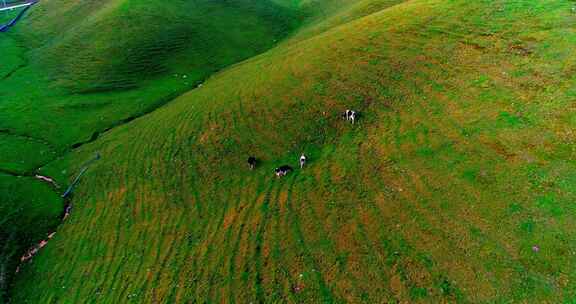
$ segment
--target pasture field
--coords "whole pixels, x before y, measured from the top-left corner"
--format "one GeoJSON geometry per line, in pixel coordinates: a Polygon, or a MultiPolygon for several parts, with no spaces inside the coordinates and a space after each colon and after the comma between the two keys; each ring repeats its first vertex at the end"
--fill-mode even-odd
{"type": "MultiPolygon", "coordinates": [[[[211,77],[200,87],[175,85],[176,60],[202,61],[206,58],[188,49],[160,60],[167,71],[134,80],[133,75],[141,75],[139,64],[124,70],[127,63],[87,64],[88,77],[77,71],[75,60],[95,57],[108,46],[89,48],[77,58],[50,59],[74,45],[76,32],[54,43],[41,42],[26,54],[39,59],[0,83],[0,96],[13,96],[1,105],[12,118],[7,129],[49,141],[58,156],[41,168],[42,173],[68,182],[96,152],[102,155],[81,181],[73,198],[74,212],[51,243],[16,276],[11,293],[13,303],[566,303],[576,302],[576,237],[575,232],[576,165],[575,62],[574,2],[562,0],[397,0],[327,1],[273,1],[274,8],[288,13],[291,32],[278,36],[278,45],[257,48],[264,52],[216,73],[214,69],[202,75],[211,77]],[[32,100],[5,91],[4,81],[16,87],[29,77],[40,85],[30,91],[56,111],[41,117],[69,117],[51,122],[59,135],[38,124],[19,121],[44,115],[32,100]],[[139,118],[121,121],[139,112],[133,106],[147,97],[164,96],[164,105],[139,118]],[[280,179],[273,176],[273,168],[287,163],[295,167],[302,151],[309,156],[308,166],[280,179]],[[339,116],[347,107],[360,112],[358,123],[352,126],[339,116]],[[43,60],[63,62],[58,79],[48,77],[55,67],[43,60]],[[248,171],[246,160],[252,154],[261,160],[257,169],[248,171]],[[102,76],[117,70],[113,80],[102,76]]],[[[99,12],[83,25],[88,36],[100,34],[94,25],[126,19],[106,16],[125,13],[122,4],[148,11],[145,1],[107,2],[82,9],[99,12]]],[[[60,27],[38,29],[52,13],[28,21],[36,33],[16,32],[14,41],[60,27]]],[[[25,171],[44,160],[33,154],[15,168],[0,157],[0,167],[25,171]]],[[[24,151],[31,144],[10,139],[24,151]]],[[[186,64],[176,73],[191,75],[186,64]]]]}
{"type": "MultiPolygon", "coordinates": [[[[33,214],[42,214],[43,209],[58,205],[61,212],[63,202],[55,195],[46,195],[35,186],[31,186],[19,196],[13,197],[10,188],[20,183],[15,180],[33,181],[30,177],[38,172],[43,173],[42,167],[61,158],[72,150],[88,142],[96,140],[101,133],[154,110],[184,92],[195,87],[212,73],[266,50],[291,31],[300,21],[291,7],[265,1],[175,1],[168,5],[158,1],[86,1],[52,0],[42,2],[29,11],[18,25],[0,36],[1,59],[0,64],[0,172],[14,177],[4,179],[5,187],[0,187],[0,209],[28,205],[33,214]],[[44,205],[32,204],[41,199],[44,205]]],[[[0,290],[5,288],[22,250],[45,236],[47,229],[37,229],[43,233],[19,239],[0,249],[0,290]]],[[[0,214],[0,232],[7,233],[19,228],[25,234],[28,226],[8,218],[7,214],[0,214]]],[[[44,212],[46,221],[57,224],[60,213],[44,212]]],[[[15,16],[15,12],[2,12],[0,22],[8,21],[15,16]]],[[[78,172],[63,170],[58,175],[72,178],[78,172]]],[[[57,179],[64,184],[67,180],[57,179]]]]}
{"type": "Polygon", "coordinates": [[[157,1],[91,1],[81,2],[61,0],[43,3],[33,9],[24,24],[2,41],[8,50],[8,62],[0,91],[3,101],[0,105],[3,118],[0,122],[0,129],[8,129],[21,134],[33,134],[50,142],[64,152],[75,146],[91,139],[96,134],[154,109],[182,93],[196,86],[215,71],[252,56],[272,46],[275,41],[286,35],[296,21],[288,10],[271,4],[267,6],[264,1],[179,1],[169,6],[157,1]]]}

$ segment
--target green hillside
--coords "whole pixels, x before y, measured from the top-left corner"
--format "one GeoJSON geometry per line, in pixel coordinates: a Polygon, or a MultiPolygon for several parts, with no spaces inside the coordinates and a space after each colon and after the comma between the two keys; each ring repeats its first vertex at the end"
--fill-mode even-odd
{"type": "MultiPolygon", "coordinates": [[[[102,155],[82,179],[73,198],[74,212],[45,250],[22,269],[11,290],[13,303],[509,303],[513,302],[570,303],[576,301],[574,206],[576,186],[574,90],[576,61],[573,2],[561,0],[460,0],[254,1],[246,10],[245,2],[223,1],[216,14],[231,13],[220,20],[205,18],[211,10],[197,13],[227,32],[231,16],[246,21],[239,12],[252,12],[258,23],[250,30],[280,43],[260,55],[250,57],[273,46],[273,42],[255,47],[248,55],[227,35],[213,41],[214,50],[207,52],[166,42],[193,25],[169,22],[172,36],[146,31],[147,15],[195,18],[182,8],[191,3],[212,5],[212,1],[181,1],[182,7],[164,8],[161,4],[134,0],[75,3],[54,0],[39,10],[11,37],[30,63],[0,83],[0,96],[10,97],[0,107],[10,132],[31,134],[53,145],[57,160],[44,162],[22,154],[30,168],[0,158],[0,168],[24,172],[40,163],[47,163],[42,172],[61,181],[70,179],[96,152],[102,155]],[[200,80],[212,75],[200,88],[171,75],[194,75],[194,62],[206,62],[209,53],[220,59],[227,51],[237,55],[220,67],[251,57],[218,73],[209,64],[200,80]],[[302,151],[309,156],[309,165],[279,180],[272,169],[285,163],[295,167],[302,151]],[[352,126],[339,116],[347,107],[361,112],[358,123],[352,126]],[[38,82],[37,90],[18,89],[8,95],[6,88],[23,86],[27,79],[38,82]],[[69,33],[44,41],[64,24],[76,24],[69,33]],[[250,154],[262,160],[256,171],[249,171],[245,162],[250,154]],[[102,28],[120,24],[128,29],[113,36],[102,28]],[[160,104],[166,104],[143,117],[119,123],[160,104]],[[59,2],[70,5],[79,11],[48,9],[59,2]],[[87,43],[82,36],[95,43],[72,53],[77,43],[87,43]],[[113,129],[89,140],[92,132],[113,129]],[[135,35],[133,31],[146,32],[148,38],[135,35]]],[[[261,43],[261,35],[237,35],[245,47],[261,43]]],[[[32,146],[11,139],[24,152],[32,146]]]]}
{"type": "Polygon", "coordinates": [[[9,68],[0,69],[8,78],[2,80],[0,94],[5,101],[0,106],[3,118],[0,122],[0,129],[8,129],[16,133],[30,134],[48,141],[62,150],[91,139],[94,134],[150,111],[182,93],[196,86],[212,73],[263,51],[288,34],[291,28],[297,24],[298,18],[290,9],[265,1],[203,1],[176,1],[168,6],[160,1],[86,1],[53,0],[43,2],[33,9],[25,23],[7,36],[3,36],[3,43],[12,59],[9,68]]]}
{"type": "MultiPolygon", "coordinates": [[[[42,239],[58,223],[63,204],[56,194],[47,196],[40,183],[30,178],[37,172],[43,173],[40,168],[87,142],[96,140],[101,133],[151,111],[204,81],[211,74],[268,49],[300,23],[301,18],[292,7],[266,1],[240,1],[234,0],[206,1],[174,1],[169,5],[159,1],[87,1],[51,0],[36,4],[18,25],[0,36],[2,59],[0,63],[0,171],[3,175],[0,190],[0,210],[11,210],[17,206],[30,206],[21,210],[17,218],[45,216],[42,220],[51,223],[28,232],[27,222],[13,219],[11,213],[0,214],[0,233],[3,239],[15,239],[6,235],[21,234],[18,238],[0,249],[0,300],[20,257],[28,247],[42,239]],[[15,187],[25,188],[16,195],[11,191],[15,187]],[[47,208],[58,212],[54,213],[46,212],[47,208]]],[[[16,16],[16,11],[0,12],[0,22],[4,23],[16,16]]],[[[64,170],[60,174],[72,176],[78,172],[64,170]]]]}
{"type": "Polygon", "coordinates": [[[62,207],[58,202],[59,197],[47,186],[32,178],[16,177],[0,173],[0,192],[1,196],[0,213],[0,238],[1,242],[0,247],[0,304],[5,299],[10,282],[11,276],[14,272],[19,259],[29,248],[30,244],[35,243],[46,237],[48,233],[53,231],[59,223],[57,219],[62,211],[62,207]]]}

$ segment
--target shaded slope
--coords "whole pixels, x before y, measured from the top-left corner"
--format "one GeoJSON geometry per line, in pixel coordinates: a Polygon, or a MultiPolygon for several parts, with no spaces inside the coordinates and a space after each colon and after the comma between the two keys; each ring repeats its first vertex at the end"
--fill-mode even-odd
{"type": "Polygon", "coordinates": [[[16,286],[16,302],[128,302],[340,302],[424,301],[429,302],[566,301],[574,298],[573,248],[574,234],[573,203],[576,186],[574,155],[573,113],[565,110],[574,101],[572,64],[566,64],[574,56],[569,3],[551,1],[410,1],[353,22],[297,44],[276,49],[221,74],[163,109],[111,132],[51,168],[74,167],[97,150],[105,157],[81,184],[75,200],[80,209],[63,229],[62,238],[28,267],[16,286]],[[282,180],[272,178],[274,165],[294,162],[303,150],[310,154],[311,166],[282,180]],[[348,107],[362,111],[361,125],[350,127],[337,114],[348,107]],[[245,158],[252,153],[262,158],[264,164],[256,172],[243,171],[245,158]]]}
{"type": "MultiPolygon", "coordinates": [[[[171,71],[190,71],[191,82],[201,79],[215,70],[248,57],[273,45],[274,40],[288,33],[294,21],[290,11],[284,10],[267,1],[176,1],[169,3],[154,1],[121,1],[115,0],[97,4],[99,9],[89,11],[89,17],[76,24],[67,22],[69,27],[63,34],[47,36],[54,37],[35,50],[33,56],[48,66],[52,77],[58,84],[77,92],[104,91],[131,88],[141,85],[143,80],[171,71]]],[[[38,41],[43,39],[47,20],[41,19],[27,27],[28,32],[38,30],[38,41]]],[[[69,15],[70,9],[58,14],[59,7],[53,5],[46,8],[50,17],[57,14],[56,18],[69,15]]],[[[95,5],[90,3],[74,5],[81,7],[95,5]]],[[[59,23],[47,23],[55,27],[59,23]]]]}
{"type": "Polygon", "coordinates": [[[63,207],[57,194],[48,186],[32,178],[18,178],[0,173],[0,192],[2,196],[0,207],[0,238],[2,242],[0,246],[0,303],[4,303],[8,288],[21,256],[30,246],[45,238],[49,232],[53,232],[59,223],[59,217],[63,207]],[[31,193],[36,194],[31,197],[31,193]]]}

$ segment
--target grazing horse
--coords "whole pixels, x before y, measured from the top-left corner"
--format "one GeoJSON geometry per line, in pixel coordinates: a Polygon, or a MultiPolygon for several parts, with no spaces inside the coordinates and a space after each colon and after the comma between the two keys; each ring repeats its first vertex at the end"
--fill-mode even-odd
{"type": "Polygon", "coordinates": [[[300,165],[301,170],[302,169],[306,163],[307,159],[307,158],[303,153],[300,157],[299,161],[300,165]]]}
{"type": "Polygon", "coordinates": [[[249,165],[250,170],[252,170],[256,167],[257,161],[256,157],[250,156],[247,161],[249,165]]]}
{"type": "Polygon", "coordinates": [[[292,167],[287,165],[283,165],[283,166],[276,168],[275,171],[276,176],[279,177],[286,176],[289,172],[293,171],[293,169],[292,167]]]}

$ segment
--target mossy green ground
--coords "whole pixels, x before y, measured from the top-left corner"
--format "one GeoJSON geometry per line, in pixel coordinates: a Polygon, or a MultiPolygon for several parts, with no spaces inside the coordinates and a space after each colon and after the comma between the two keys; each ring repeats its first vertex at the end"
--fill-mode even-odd
{"type": "MultiPolygon", "coordinates": [[[[53,242],[18,276],[13,292],[15,303],[132,303],[207,303],[458,302],[490,303],[531,302],[569,303],[576,300],[574,206],[576,186],[574,92],[574,15],[571,2],[555,0],[533,1],[511,0],[492,1],[436,0],[384,1],[373,0],[338,7],[338,1],[324,3],[309,1],[279,7],[304,7],[308,22],[276,47],[211,77],[201,88],[193,89],[148,115],[117,127],[43,168],[44,172],[59,179],[67,178],[98,151],[102,156],[81,182],[74,197],[75,211],[53,242]],[[287,163],[295,166],[301,151],[309,154],[309,166],[282,179],[273,178],[273,167],[287,163]],[[353,127],[338,116],[346,107],[360,110],[360,121],[353,127]],[[248,171],[245,161],[249,154],[263,160],[258,170],[248,171]]],[[[141,87],[127,91],[102,93],[113,97],[112,106],[122,102],[124,95],[146,92],[141,87]]],[[[150,79],[150,87],[165,86],[163,79],[150,79]]],[[[89,119],[76,132],[87,132],[89,119]]]]}

